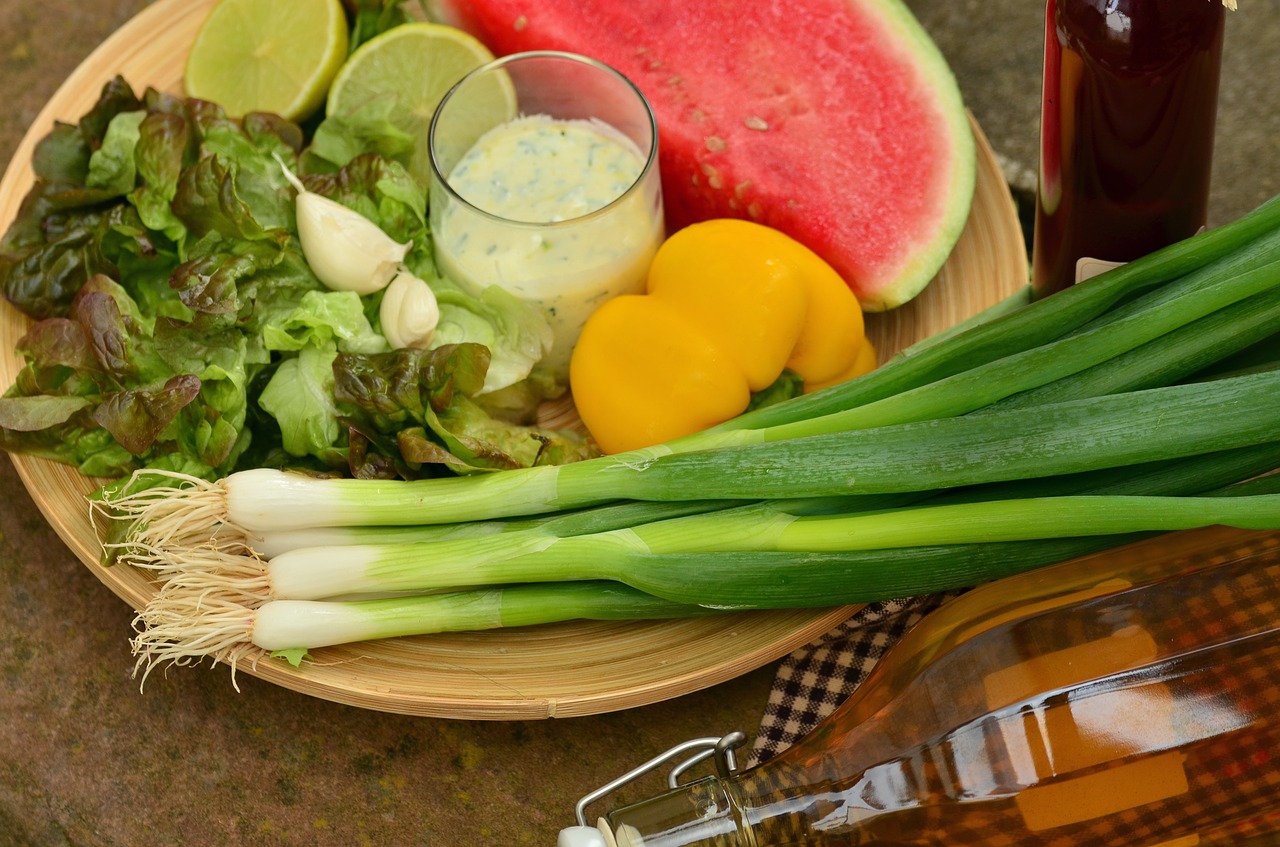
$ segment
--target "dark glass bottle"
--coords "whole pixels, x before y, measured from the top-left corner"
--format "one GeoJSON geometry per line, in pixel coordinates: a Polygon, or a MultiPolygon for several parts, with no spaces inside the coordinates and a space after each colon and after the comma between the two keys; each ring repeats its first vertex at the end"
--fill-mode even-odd
{"type": "Polygon", "coordinates": [[[1127,262],[1196,233],[1206,222],[1225,15],[1222,0],[1047,0],[1040,162],[1032,268],[1034,296],[1042,297],[1077,282],[1077,260],[1096,259],[1111,263],[1127,262]]]}
{"type": "Polygon", "coordinates": [[[1098,847],[1218,847],[1280,843],[1280,559],[1280,532],[1254,536],[1213,531],[1193,550],[1182,535],[1012,578],[974,590],[931,614],[890,650],[864,685],[805,739],[763,765],[704,778],[608,813],[596,827],[578,826],[562,835],[561,845],[614,847],[1098,847]]]}

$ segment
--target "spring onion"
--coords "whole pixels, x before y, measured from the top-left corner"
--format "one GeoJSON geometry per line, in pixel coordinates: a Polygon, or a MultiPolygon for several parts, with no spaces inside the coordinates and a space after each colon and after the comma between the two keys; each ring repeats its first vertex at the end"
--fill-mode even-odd
{"type": "MultiPolygon", "coordinates": [[[[792,553],[769,551],[629,554],[616,571],[630,585],[598,581],[534,584],[360,600],[271,600],[264,594],[251,598],[184,579],[169,581],[139,615],[133,647],[144,678],[156,664],[184,664],[206,657],[229,663],[234,674],[237,663],[275,651],[290,654],[351,641],[572,620],[631,620],[697,616],[720,610],[814,606],[858,602],[963,587],[1135,540],[1142,535],[1124,534],[1046,540],[903,547],[890,550],[792,553]]],[[[1261,466],[1280,455],[1280,446],[1192,463],[1201,467],[1190,473],[1162,468],[1147,474],[1149,488],[1174,491],[1261,466]]],[[[1280,473],[1215,491],[1219,495],[1275,495],[1280,489],[1280,473]]],[[[1129,483],[1116,479],[1094,490],[1123,490],[1129,483]]]]}
{"type": "MultiPolygon", "coordinates": [[[[767,501],[724,511],[709,521],[670,520],[608,529],[609,523],[598,520],[520,522],[524,528],[478,541],[442,536],[406,537],[395,531],[382,535],[372,528],[339,541],[352,549],[336,548],[327,532],[308,550],[299,532],[299,545],[270,555],[244,548],[228,549],[206,545],[182,550],[179,556],[163,551],[134,560],[135,552],[125,558],[165,576],[168,587],[185,586],[202,605],[211,594],[255,606],[271,597],[294,596],[290,587],[273,580],[264,559],[281,559],[275,567],[299,574],[307,598],[336,592],[401,591],[406,587],[360,582],[322,589],[313,577],[330,568],[349,576],[354,563],[373,554],[408,550],[407,558],[431,573],[432,588],[450,580],[437,562],[471,563],[516,558],[529,552],[544,557],[556,538],[590,534],[620,536],[628,553],[622,580],[652,592],[654,575],[632,553],[670,576],[663,563],[654,559],[655,551],[708,552],[751,547],[750,540],[760,538],[761,529],[784,524],[798,517],[845,516],[907,506],[908,499],[851,497],[793,501],[767,501]]],[[[1280,442],[1167,462],[970,489],[933,500],[934,505],[1070,495],[1169,495],[1207,494],[1280,465],[1280,442]]],[[[876,559],[885,574],[880,580],[862,577],[855,588],[822,583],[829,596],[890,584],[896,579],[893,555],[876,559]]],[[[698,584],[709,597],[717,596],[714,585],[693,577],[682,577],[684,584],[698,584]]],[[[468,570],[467,580],[492,581],[494,576],[468,570]]],[[[932,568],[918,572],[918,579],[939,578],[932,568]]],[[[770,602],[785,602],[788,592],[780,589],[770,602]]],[[[1076,549],[1068,544],[1057,556],[1067,558],[1076,549]]],[[[598,540],[585,542],[605,549],[611,542],[598,540]]],[[[948,562],[941,571],[954,574],[957,564],[948,562]]],[[[639,514],[629,506],[615,509],[616,513],[639,514]]],[[[575,578],[562,572],[552,578],[575,578]]],[[[964,573],[977,573],[972,563],[964,573]]],[[[1242,493],[1272,493],[1268,490],[1242,493]]]]}
{"type": "Polygon", "coordinates": [[[367,544],[415,543],[472,538],[503,533],[534,531],[561,537],[622,529],[660,520],[724,510],[730,507],[775,510],[794,515],[842,514],[907,506],[931,498],[934,503],[1083,494],[1185,495],[1203,493],[1280,467],[1280,441],[1166,461],[1139,464],[1066,475],[977,486],[938,495],[925,492],[756,502],[743,507],[741,501],[629,502],[523,520],[502,520],[399,527],[324,527],[266,532],[232,545],[210,545],[200,538],[194,546],[208,549],[216,547],[233,555],[254,555],[268,560],[287,551],[305,547],[334,547],[367,544]]]}
{"type": "MultiPolygon", "coordinates": [[[[795,553],[770,551],[756,552],[728,551],[634,555],[623,569],[625,583],[676,602],[694,602],[725,609],[802,608],[870,602],[970,587],[1035,568],[1136,542],[1153,534],[1141,532],[1048,539],[943,545],[914,545],[885,550],[795,553]]],[[[1280,491],[1280,474],[1273,474],[1217,490],[1215,496],[1273,495],[1280,491]]]]}
{"type": "Polygon", "coordinates": [[[139,533],[172,531],[166,525],[192,526],[197,518],[228,522],[250,531],[327,526],[428,524],[547,512],[623,499],[653,500],[790,498],[932,490],[989,482],[1052,475],[1191,455],[1274,440],[1280,429],[1280,373],[1275,371],[974,416],[949,418],[691,453],[655,454],[647,461],[609,457],[561,466],[544,466],[468,477],[406,482],[318,478],[266,469],[241,472],[214,483],[199,482],[178,490],[155,488],[107,504],[140,520],[139,533]]]}
{"type": "Polygon", "coordinates": [[[1164,385],[1193,375],[1215,363],[1240,352],[1273,334],[1280,323],[1280,286],[1238,302],[1176,329],[1149,342],[1068,377],[1001,399],[977,412],[983,414],[1002,409],[1025,407],[1164,385]]]}
{"type": "MultiPolygon", "coordinates": [[[[314,527],[300,530],[279,530],[259,532],[252,537],[234,536],[237,546],[251,549],[258,555],[269,558],[288,550],[303,546],[339,546],[367,543],[404,543],[469,538],[535,529],[551,535],[564,536],[606,531],[671,518],[714,511],[741,503],[729,500],[695,501],[669,502],[623,502],[594,508],[523,519],[478,521],[447,524],[389,527],[343,526],[314,527]]],[[[195,542],[203,544],[207,537],[200,537],[195,542]]],[[[126,551],[130,546],[127,542],[121,545],[126,551]]]]}
{"type": "Polygon", "coordinates": [[[219,597],[207,597],[201,602],[172,589],[162,590],[134,621],[137,632],[132,643],[144,684],[151,669],[159,664],[184,664],[207,657],[230,664],[233,674],[240,661],[255,661],[269,652],[300,651],[356,641],[411,635],[535,625],[572,620],[620,621],[695,617],[714,613],[709,608],[666,601],[616,583],[581,582],[460,591],[432,595],[333,602],[279,600],[252,607],[219,597]]]}
{"type": "Polygon", "coordinates": [[[215,566],[206,571],[190,566],[170,582],[188,584],[204,598],[226,593],[240,599],[317,599],[392,592],[427,592],[455,587],[529,582],[610,579],[625,581],[629,557],[659,553],[764,552],[820,553],[1122,534],[1131,532],[1180,530],[1220,524],[1249,529],[1280,527],[1280,494],[1233,498],[1072,495],[1060,497],[945,504],[849,515],[798,517],[779,512],[733,511],[661,522],[611,532],[564,537],[520,533],[460,541],[302,548],[286,552],[263,564],[247,558],[239,567],[215,566]]]}

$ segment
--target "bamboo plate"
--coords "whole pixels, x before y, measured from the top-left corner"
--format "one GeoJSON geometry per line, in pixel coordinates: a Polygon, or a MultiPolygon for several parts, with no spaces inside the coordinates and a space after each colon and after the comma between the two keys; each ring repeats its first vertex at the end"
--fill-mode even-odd
{"type": "MultiPolygon", "coordinates": [[[[686,621],[622,623],[573,623],[514,630],[404,638],[319,650],[299,670],[271,660],[244,671],[307,695],[370,709],[428,716],[479,719],[529,719],[593,714],[648,704],[716,684],[775,660],[822,634],[846,618],[854,606],[834,609],[744,613],[686,621]]],[[[868,332],[883,358],[1004,298],[1027,283],[1027,263],[1021,230],[1009,192],[985,138],[975,123],[979,147],[978,187],[967,228],[937,280],[915,301],[891,313],[868,316],[868,332]]],[[[96,101],[102,85],[119,73],[139,92],[146,86],[179,93],[184,56],[214,0],[159,0],[117,31],[80,65],[41,112],[19,146],[0,184],[0,231],[7,229],[33,180],[30,164],[35,143],[58,121],[76,122],[96,101]]],[[[12,460],[39,509],[72,551],[110,589],[136,609],[144,605],[155,589],[141,571],[101,567],[84,497],[96,486],[67,466],[16,455],[12,460]]],[[[13,351],[29,322],[6,302],[0,306],[0,385],[11,386],[23,364],[13,351]]]]}

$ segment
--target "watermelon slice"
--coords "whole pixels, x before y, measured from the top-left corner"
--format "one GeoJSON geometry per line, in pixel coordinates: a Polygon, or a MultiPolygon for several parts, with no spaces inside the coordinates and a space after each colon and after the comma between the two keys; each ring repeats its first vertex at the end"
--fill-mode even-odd
{"type": "Polygon", "coordinates": [[[932,280],[962,232],[973,196],[976,147],[959,90],[943,56],[901,0],[435,0],[429,8],[438,19],[472,32],[498,55],[534,49],[558,49],[594,56],[628,76],[649,99],[659,120],[661,169],[669,230],[712,217],[744,217],[775,227],[809,246],[837,269],[869,311],[883,311],[909,301],[932,280]]]}

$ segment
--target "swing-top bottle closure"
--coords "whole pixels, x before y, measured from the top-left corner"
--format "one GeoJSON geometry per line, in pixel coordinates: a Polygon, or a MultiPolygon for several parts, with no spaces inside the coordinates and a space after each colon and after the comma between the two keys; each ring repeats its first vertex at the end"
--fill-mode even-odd
{"type": "Polygon", "coordinates": [[[672,766],[666,780],[668,789],[680,788],[683,777],[692,769],[710,759],[718,777],[725,780],[738,770],[734,751],[746,742],[746,735],[738,730],[720,737],[706,737],[688,740],[671,748],[582,797],[575,806],[576,825],[562,830],[558,837],[557,847],[626,847],[618,844],[610,827],[602,822],[595,825],[588,824],[587,808],[632,783],[666,766],[672,766]]]}

